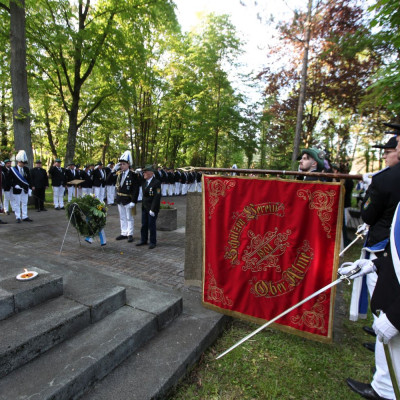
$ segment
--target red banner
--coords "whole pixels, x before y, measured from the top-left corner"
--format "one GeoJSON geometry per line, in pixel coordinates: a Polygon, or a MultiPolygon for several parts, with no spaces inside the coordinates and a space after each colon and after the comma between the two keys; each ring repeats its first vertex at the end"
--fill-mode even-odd
{"type": "MultiPolygon", "coordinates": [[[[203,304],[207,307],[226,314],[240,317],[263,324],[336,279],[343,213],[343,196],[340,183],[330,183],[260,179],[256,178],[228,177],[203,175],[203,190],[203,304]]],[[[287,331],[320,341],[331,341],[335,287],[306,302],[280,319],[274,326],[287,331]]]]}

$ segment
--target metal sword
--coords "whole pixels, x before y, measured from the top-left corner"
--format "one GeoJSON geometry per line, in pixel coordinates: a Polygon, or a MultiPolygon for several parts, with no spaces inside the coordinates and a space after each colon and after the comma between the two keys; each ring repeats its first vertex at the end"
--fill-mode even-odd
{"type": "Polygon", "coordinates": [[[320,289],[286,310],[266,323],[255,330],[248,335],[243,338],[228,349],[215,358],[216,360],[221,358],[237,347],[239,346],[252,337],[273,323],[299,306],[323,292],[332,287],[346,279],[350,285],[349,277],[355,274],[361,270],[361,267],[358,266],[346,274],[341,275],[338,279],[320,289]]]}
{"type": "Polygon", "coordinates": [[[384,350],[388,367],[389,372],[392,383],[393,389],[395,394],[396,400],[400,400],[400,391],[399,386],[397,380],[396,374],[394,369],[389,347],[388,344],[383,343],[384,350]]]}

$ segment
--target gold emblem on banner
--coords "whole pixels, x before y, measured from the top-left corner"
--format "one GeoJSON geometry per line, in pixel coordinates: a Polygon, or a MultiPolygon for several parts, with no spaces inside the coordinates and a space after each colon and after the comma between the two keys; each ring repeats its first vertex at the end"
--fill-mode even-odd
{"type": "Polygon", "coordinates": [[[251,220],[256,220],[261,216],[269,215],[271,214],[283,217],[285,213],[284,204],[279,202],[266,202],[268,203],[254,204],[250,204],[244,207],[241,212],[235,212],[233,215],[234,222],[232,227],[229,232],[228,239],[228,246],[225,247],[225,251],[224,258],[231,260],[231,265],[239,265],[240,263],[238,251],[241,241],[241,237],[243,230],[251,220]]]}
{"type": "Polygon", "coordinates": [[[213,273],[212,268],[209,267],[208,270],[209,278],[209,282],[208,286],[207,291],[208,300],[211,300],[218,303],[222,303],[224,305],[231,306],[233,305],[233,301],[229,298],[225,296],[223,290],[221,289],[217,286],[217,282],[215,278],[213,273]]]}
{"type": "Polygon", "coordinates": [[[261,234],[257,235],[251,231],[247,232],[250,239],[250,244],[243,253],[242,259],[246,264],[242,267],[243,271],[251,270],[253,272],[265,271],[270,268],[275,268],[278,273],[282,270],[279,264],[279,256],[285,253],[286,250],[290,245],[287,240],[292,231],[288,230],[284,233],[278,233],[278,227],[274,231],[270,231],[261,236],[261,234]]]}
{"type": "Polygon", "coordinates": [[[209,208],[209,220],[216,209],[215,208],[221,198],[226,196],[227,192],[234,187],[235,187],[236,183],[234,180],[213,179],[207,180],[210,207],[209,208]]]}
{"type": "Polygon", "coordinates": [[[322,303],[326,301],[326,294],[322,292],[317,298],[316,303],[312,307],[310,311],[307,310],[302,313],[304,314],[291,317],[291,322],[300,326],[304,325],[310,328],[316,329],[324,333],[326,332],[325,325],[324,308],[322,303]]]}
{"type": "Polygon", "coordinates": [[[306,189],[301,189],[297,191],[297,196],[305,200],[309,199],[309,208],[317,210],[317,214],[322,224],[324,230],[327,234],[327,238],[331,238],[331,225],[330,223],[332,211],[332,207],[334,203],[335,197],[335,191],[331,190],[325,191],[318,190],[314,192],[306,189]]]}

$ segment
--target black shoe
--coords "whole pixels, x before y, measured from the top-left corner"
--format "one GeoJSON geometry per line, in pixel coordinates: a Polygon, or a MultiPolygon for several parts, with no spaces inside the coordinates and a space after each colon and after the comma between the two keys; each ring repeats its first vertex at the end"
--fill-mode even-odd
{"type": "Polygon", "coordinates": [[[362,329],[367,333],[370,335],[374,336],[375,337],[376,337],[376,333],[375,333],[374,329],[368,326],[364,326],[362,329]]]}
{"type": "Polygon", "coordinates": [[[145,242],[140,242],[136,244],[136,246],[140,246],[147,245],[147,243],[145,242]]]}
{"type": "Polygon", "coordinates": [[[60,210],[64,210],[66,208],[64,206],[59,208],[60,210]]]}
{"type": "Polygon", "coordinates": [[[60,210],[60,208],[59,207],[55,207],[55,210],[60,210]]]}
{"type": "Polygon", "coordinates": [[[0,224],[7,224],[7,222],[0,220],[0,224]]]}
{"type": "Polygon", "coordinates": [[[120,235],[117,237],[116,236],[116,240],[121,240],[128,239],[128,236],[120,235]]]}
{"type": "Polygon", "coordinates": [[[156,244],[150,244],[149,247],[149,249],[154,249],[156,246],[156,244]]]}
{"type": "Polygon", "coordinates": [[[24,218],[23,221],[28,222],[33,222],[33,220],[28,217],[26,218],[24,218]]]}
{"type": "Polygon", "coordinates": [[[354,392],[367,399],[374,400],[389,400],[378,395],[371,385],[353,380],[353,379],[348,378],[346,381],[348,385],[354,392]]]}
{"type": "Polygon", "coordinates": [[[39,209],[37,209],[36,212],[41,212],[41,210],[39,209]]]}
{"type": "Polygon", "coordinates": [[[104,244],[101,244],[101,247],[106,246],[106,243],[102,243],[104,244]]]}
{"type": "Polygon", "coordinates": [[[16,221],[17,223],[21,223],[21,219],[19,218],[17,218],[16,221]]]}
{"type": "Polygon", "coordinates": [[[369,350],[373,352],[375,352],[375,343],[369,342],[365,343],[363,343],[363,346],[369,350]]]}
{"type": "Polygon", "coordinates": [[[128,242],[133,242],[134,240],[132,235],[128,235],[128,242]]]}
{"type": "Polygon", "coordinates": [[[47,209],[45,208],[41,208],[41,211],[47,211],[47,209]]]}

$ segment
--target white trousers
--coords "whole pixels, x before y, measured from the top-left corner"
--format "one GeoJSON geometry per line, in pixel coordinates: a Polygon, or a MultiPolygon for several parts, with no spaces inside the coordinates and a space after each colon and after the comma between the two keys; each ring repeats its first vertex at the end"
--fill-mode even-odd
{"type": "Polygon", "coordinates": [[[168,196],[173,196],[174,192],[174,186],[176,185],[172,184],[168,184],[168,196]]]}
{"type": "MultiPolygon", "coordinates": [[[[389,399],[395,399],[395,394],[393,388],[391,379],[388,371],[388,367],[384,350],[383,343],[376,339],[375,354],[375,358],[376,370],[371,385],[378,394],[381,397],[389,399]]],[[[399,383],[400,373],[400,334],[398,334],[388,343],[393,365],[397,379],[398,384],[399,383]]]]}
{"type": "Polygon", "coordinates": [[[75,187],[73,186],[69,186],[67,187],[68,195],[68,202],[71,202],[73,196],[74,198],[75,196],[75,187]]]}
{"type": "Polygon", "coordinates": [[[105,193],[105,187],[100,186],[100,187],[95,186],[94,189],[94,193],[95,197],[99,199],[99,200],[103,202],[104,201],[105,193]]]}
{"type": "Polygon", "coordinates": [[[13,194],[14,207],[14,211],[16,219],[23,219],[28,218],[27,206],[28,204],[28,194],[23,191],[22,192],[22,193],[17,195],[13,194]]]}
{"type": "Polygon", "coordinates": [[[178,195],[180,195],[181,191],[181,183],[179,182],[175,182],[175,193],[173,194],[178,195]]]}
{"type": "Polygon", "coordinates": [[[78,186],[76,190],[77,196],[77,198],[81,198],[82,196],[83,191],[82,193],[82,191],[83,189],[79,187],[78,186]]]}
{"type": "Polygon", "coordinates": [[[201,182],[197,182],[197,192],[202,192],[202,183],[201,182]]]}
{"type": "Polygon", "coordinates": [[[65,188],[62,186],[53,186],[53,201],[55,208],[60,207],[64,207],[64,199],[63,201],[64,192],[65,188]]]}
{"type": "Polygon", "coordinates": [[[113,185],[108,185],[106,186],[106,190],[107,204],[109,205],[114,204],[115,200],[115,186],[113,185]]]}
{"type": "Polygon", "coordinates": [[[118,204],[118,208],[120,219],[121,235],[126,236],[133,235],[134,227],[134,219],[131,210],[128,205],[123,206],[125,205],[118,204]]]}
{"type": "Polygon", "coordinates": [[[167,193],[168,183],[162,183],[161,186],[161,195],[162,197],[166,197],[167,195],[167,193]]]}
{"type": "Polygon", "coordinates": [[[11,206],[12,211],[14,211],[13,206],[13,199],[12,201],[13,195],[11,190],[9,191],[4,191],[4,199],[3,203],[4,209],[5,212],[9,212],[9,207],[11,206]]]}
{"type": "Polygon", "coordinates": [[[183,184],[182,185],[182,195],[186,195],[188,190],[188,185],[189,184],[185,183],[183,184]]]}

